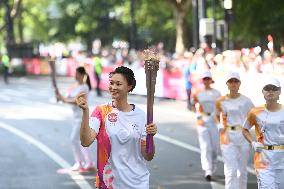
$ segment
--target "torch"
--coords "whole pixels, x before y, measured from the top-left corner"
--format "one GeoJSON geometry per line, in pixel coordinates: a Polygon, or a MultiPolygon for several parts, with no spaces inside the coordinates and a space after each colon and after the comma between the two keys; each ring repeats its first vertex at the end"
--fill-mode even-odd
{"type": "Polygon", "coordinates": [[[55,62],[54,58],[52,58],[48,61],[50,68],[50,72],[52,83],[53,89],[54,87],[55,94],[59,94],[59,91],[57,86],[56,77],[56,73],[55,62]]]}
{"type": "MultiPolygon", "coordinates": [[[[159,68],[159,58],[157,57],[157,53],[153,50],[155,49],[150,50],[148,49],[144,51],[145,57],[145,61],[144,59],[145,64],[144,65],[146,77],[147,98],[147,124],[149,124],[153,122],[153,108],[154,100],[155,86],[156,82],[157,72],[159,68]]],[[[153,135],[148,134],[146,138],[146,153],[153,153],[154,149],[153,135]]]]}

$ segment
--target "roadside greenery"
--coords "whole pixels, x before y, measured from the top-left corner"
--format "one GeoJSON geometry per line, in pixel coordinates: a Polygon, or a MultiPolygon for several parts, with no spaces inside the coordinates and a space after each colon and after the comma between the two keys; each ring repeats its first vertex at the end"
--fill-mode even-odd
{"type": "MultiPolygon", "coordinates": [[[[15,35],[9,37],[11,43],[21,44],[22,43],[48,43],[56,41],[67,42],[77,40],[82,41],[89,50],[91,48],[92,42],[95,38],[100,38],[104,45],[110,44],[114,39],[120,39],[128,41],[132,43],[132,47],[139,48],[143,48],[153,43],[163,42],[166,49],[171,51],[181,52],[186,48],[191,48],[193,41],[192,36],[193,10],[191,0],[97,0],[4,0],[0,2],[0,34],[1,50],[7,43],[7,33],[12,33],[15,35]],[[10,5],[10,11],[11,21],[7,24],[7,5],[10,5]],[[8,30],[7,25],[13,26],[8,30]]],[[[234,41],[236,47],[263,45],[267,42],[266,37],[269,33],[275,38],[275,46],[279,48],[284,41],[284,22],[280,22],[284,15],[284,1],[280,0],[269,1],[249,0],[233,0],[233,19],[230,30],[230,38],[234,41]]],[[[223,20],[224,10],[221,5],[222,0],[216,0],[216,17],[223,20]]],[[[211,18],[212,14],[211,0],[207,0],[207,16],[211,18]]]]}

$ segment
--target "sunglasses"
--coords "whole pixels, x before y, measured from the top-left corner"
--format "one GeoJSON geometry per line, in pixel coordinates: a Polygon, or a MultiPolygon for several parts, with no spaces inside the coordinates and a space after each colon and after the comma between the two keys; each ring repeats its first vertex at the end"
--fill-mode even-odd
{"type": "Polygon", "coordinates": [[[265,91],[276,91],[280,90],[280,87],[278,87],[274,85],[267,85],[262,89],[265,91]]]}

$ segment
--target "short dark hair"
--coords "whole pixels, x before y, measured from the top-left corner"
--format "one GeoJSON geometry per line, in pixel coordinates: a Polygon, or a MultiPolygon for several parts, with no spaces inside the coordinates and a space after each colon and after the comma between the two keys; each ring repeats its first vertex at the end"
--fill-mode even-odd
{"type": "Polygon", "coordinates": [[[128,85],[131,85],[132,87],[128,92],[134,91],[132,90],[134,89],[136,85],[136,81],[134,73],[130,68],[123,66],[119,66],[121,67],[117,67],[114,71],[110,72],[109,77],[110,77],[115,74],[119,74],[123,75],[123,76],[127,81],[128,85]]]}

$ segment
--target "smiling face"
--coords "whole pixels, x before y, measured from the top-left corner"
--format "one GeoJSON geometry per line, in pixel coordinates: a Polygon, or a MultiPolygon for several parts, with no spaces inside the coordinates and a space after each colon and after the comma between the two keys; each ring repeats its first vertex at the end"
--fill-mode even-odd
{"type": "Polygon", "coordinates": [[[116,100],[120,100],[122,99],[127,98],[128,92],[131,90],[132,86],[128,84],[127,80],[126,79],[122,74],[116,73],[114,74],[112,74],[109,78],[109,92],[112,98],[112,99],[116,100]]]}
{"type": "Polygon", "coordinates": [[[228,88],[231,92],[233,92],[237,93],[240,87],[241,83],[238,79],[234,78],[232,78],[228,80],[226,84],[227,84],[228,88]]]}
{"type": "Polygon", "coordinates": [[[266,101],[276,101],[278,100],[281,93],[281,88],[279,87],[277,87],[273,85],[267,85],[263,88],[262,92],[266,101]]]}

